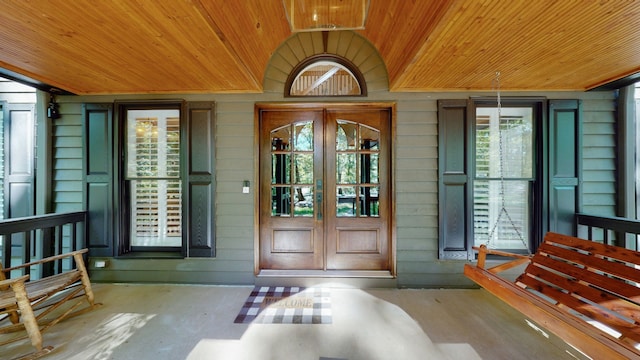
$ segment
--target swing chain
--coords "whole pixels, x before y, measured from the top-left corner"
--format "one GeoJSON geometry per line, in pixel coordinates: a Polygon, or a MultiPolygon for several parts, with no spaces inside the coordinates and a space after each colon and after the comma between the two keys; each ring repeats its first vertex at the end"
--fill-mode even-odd
{"type": "Polygon", "coordinates": [[[488,236],[487,242],[484,244],[489,248],[491,241],[500,222],[500,220],[503,214],[505,215],[520,240],[525,247],[529,255],[532,255],[527,244],[518,228],[506,209],[505,191],[504,168],[505,158],[504,160],[503,138],[501,110],[502,106],[501,103],[500,80],[500,72],[496,72],[496,75],[493,84],[497,91],[497,104],[498,126],[498,137],[499,162],[500,186],[499,195],[501,199],[501,209],[491,230],[488,236]]]}

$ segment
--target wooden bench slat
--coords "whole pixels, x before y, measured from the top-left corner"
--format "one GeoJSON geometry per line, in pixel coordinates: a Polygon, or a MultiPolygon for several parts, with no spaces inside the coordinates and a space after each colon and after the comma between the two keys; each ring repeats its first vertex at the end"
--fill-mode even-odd
{"type": "Polygon", "coordinates": [[[522,281],[527,275],[531,277],[539,278],[567,291],[569,293],[588,300],[606,308],[640,324],[640,305],[624,300],[609,293],[587,285],[578,280],[570,279],[548,271],[543,268],[537,266],[533,266],[525,271],[515,282],[522,281]]]}
{"type": "Polygon", "coordinates": [[[603,324],[620,333],[625,333],[629,339],[633,340],[634,344],[640,344],[640,334],[634,333],[632,330],[638,326],[635,322],[630,322],[623,319],[616,315],[616,312],[609,309],[584,302],[579,299],[552,287],[531,276],[524,276],[521,280],[522,283],[544,295],[556,301],[555,305],[564,311],[569,313],[573,310],[583,315],[592,320],[603,324]]]}
{"type": "Polygon", "coordinates": [[[44,296],[48,295],[52,292],[55,292],[72,284],[80,279],[81,275],[79,271],[75,270],[54,275],[35,281],[26,282],[26,288],[28,297],[32,301],[44,296]]]}
{"type": "Polygon", "coordinates": [[[560,258],[565,259],[584,266],[596,271],[600,271],[635,283],[640,283],[640,270],[628,265],[618,262],[612,261],[592,255],[588,255],[572,250],[566,249],[546,242],[540,247],[539,252],[555,256],[560,258]]]}
{"type": "Polygon", "coordinates": [[[614,278],[609,277],[583,269],[561,262],[539,254],[535,254],[532,260],[532,264],[537,264],[549,268],[597,287],[608,291],[618,296],[637,303],[640,289],[634,286],[614,278]]]}
{"type": "Polygon", "coordinates": [[[634,264],[640,264],[640,252],[620,247],[600,243],[593,241],[578,238],[550,232],[545,235],[545,242],[551,242],[561,244],[594,253],[605,255],[614,259],[634,264]]]}

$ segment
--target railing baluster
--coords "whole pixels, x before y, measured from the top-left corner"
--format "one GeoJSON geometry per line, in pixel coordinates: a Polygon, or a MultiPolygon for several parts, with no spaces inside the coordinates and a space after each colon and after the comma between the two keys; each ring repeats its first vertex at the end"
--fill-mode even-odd
{"type": "MultiPolygon", "coordinates": [[[[56,234],[55,238],[56,244],[56,253],[59,254],[63,253],[63,226],[65,225],[58,225],[60,226],[56,226],[56,234]]],[[[61,273],[63,268],[62,259],[61,259],[56,262],[56,273],[61,273]]]]}
{"type": "MultiPolygon", "coordinates": [[[[31,261],[31,241],[32,237],[31,234],[31,230],[23,232],[24,238],[24,248],[22,258],[22,263],[27,263],[31,261]]],[[[31,267],[28,267],[24,268],[24,275],[30,275],[31,273],[31,267]]]]}
{"type": "Polygon", "coordinates": [[[640,220],[616,217],[610,217],[581,214],[576,214],[576,222],[578,227],[586,227],[588,239],[595,241],[600,239],[595,239],[594,229],[600,229],[602,232],[603,243],[626,247],[627,246],[633,247],[635,244],[627,244],[627,235],[633,235],[636,240],[636,250],[640,245],[640,220]]]}
{"type": "MultiPolygon", "coordinates": [[[[2,261],[5,267],[12,267],[13,246],[15,241],[16,247],[20,247],[20,253],[23,263],[35,260],[36,256],[46,257],[61,254],[64,249],[64,225],[70,224],[70,242],[71,251],[86,247],[86,236],[79,242],[76,228],[82,224],[86,229],[87,216],[85,211],[78,212],[49,214],[0,220],[0,238],[2,242],[2,261]]],[[[43,267],[39,270],[44,275],[49,272],[60,272],[64,266],[61,261],[57,261],[55,265],[47,269],[43,267]]],[[[25,274],[30,274],[31,268],[25,268],[25,274]]]]}

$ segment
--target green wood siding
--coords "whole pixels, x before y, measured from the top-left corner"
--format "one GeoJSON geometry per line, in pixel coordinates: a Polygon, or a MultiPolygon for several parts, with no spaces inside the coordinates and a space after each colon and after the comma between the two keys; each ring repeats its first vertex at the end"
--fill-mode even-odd
{"type": "Polygon", "coordinates": [[[36,98],[36,89],[4,78],[0,78],[0,101],[5,101],[9,103],[18,103],[35,104],[37,99],[36,98]]]}
{"type": "MultiPolygon", "coordinates": [[[[83,103],[112,103],[116,100],[183,99],[187,101],[214,101],[216,112],[215,136],[216,172],[216,257],[209,259],[168,259],[162,260],[136,259],[109,259],[109,267],[100,270],[92,268],[92,278],[97,281],[155,281],[224,284],[252,284],[256,282],[254,274],[254,193],[257,188],[255,181],[257,172],[254,144],[254,108],[256,102],[336,101],[335,98],[294,99],[283,97],[285,76],[302,59],[319,51],[316,38],[320,34],[298,34],[293,36],[275,52],[265,73],[263,94],[180,94],[132,96],[59,96],[62,118],[55,122],[56,134],[54,153],[56,209],[78,210],[82,208],[82,170],[69,168],[79,165],[76,158],[81,152],[80,112],[83,103]],[[242,194],[242,183],[245,179],[251,181],[251,194],[242,194]],[[302,39],[313,42],[312,46],[293,46],[302,39]]],[[[362,42],[359,35],[330,34],[328,50],[351,59],[364,73],[369,92],[366,98],[342,99],[337,101],[396,102],[393,149],[393,174],[394,180],[397,274],[396,286],[403,287],[459,287],[473,285],[462,273],[464,261],[438,259],[438,131],[437,100],[442,99],[467,99],[472,96],[492,96],[488,93],[393,93],[388,91],[388,81],[382,60],[369,42],[362,42]]],[[[539,93],[503,93],[502,96],[544,96],[550,99],[582,99],[585,136],[594,137],[583,141],[582,203],[584,212],[606,215],[614,214],[615,200],[611,190],[615,188],[614,145],[615,94],[611,92],[573,92],[539,93]]],[[[487,74],[487,84],[491,83],[493,74],[487,74]]]]}
{"type": "Polygon", "coordinates": [[[597,215],[616,216],[616,193],[615,189],[616,173],[616,128],[615,124],[616,118],[615,98],[611,95],[610,98],[598,99],[583,102],[583,141],[582,158],[583,176],[582,207],[579,212],[597,215]]]}
{"type": "Polygon", "coordinates": [[[83,180],[82,113],[82,104],[74,102],[60,105],[60,113],[65,115],[53,122],[52,139],[53,146],[52,187],[54,192],[52,198],[53,203],[52,212],[64,212],[84,210],[83,201],[83,180]]]}

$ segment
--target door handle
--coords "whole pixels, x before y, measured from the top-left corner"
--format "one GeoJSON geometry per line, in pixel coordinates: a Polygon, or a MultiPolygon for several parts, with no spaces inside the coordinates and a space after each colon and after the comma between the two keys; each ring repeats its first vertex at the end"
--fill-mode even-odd
{"type": "Polygon", "coordinates": [[[322,202],[323,200],[322,191],[323,193],[322,186],[322,180],[317,178],[316,183],[316,216],[317,220],[322,220],[322,212],[323,206],[322,202]]]}

